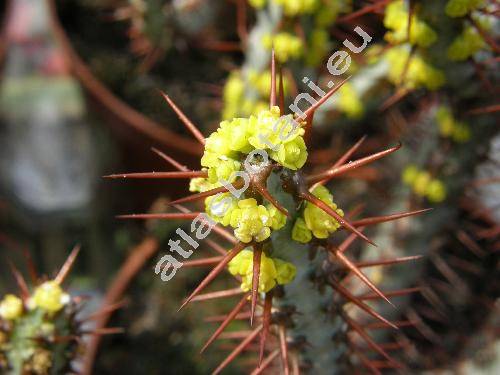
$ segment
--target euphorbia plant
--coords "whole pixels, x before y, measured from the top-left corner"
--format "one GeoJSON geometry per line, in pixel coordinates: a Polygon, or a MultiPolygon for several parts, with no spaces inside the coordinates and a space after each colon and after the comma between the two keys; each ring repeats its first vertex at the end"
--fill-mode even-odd
{"type": "MultiPolygon", "coordinates": [[[[384,349],[376,344],[359,322],[347,314],[346,303],[352,303],[388,327],[397,328],[395,324],[382,317],[363,301],[364,297],[354,295],[342,282],[351,274],[372,291],[369,298],[380,298],[391,304],[386,294],[374,285],[360,268],[369,266],[393,264],[415,259],[411,257],[384,260],[379,263],[359,264],[347,257],[346,251],[357,238],[375,245],[363,232],[366,227],[420,213],[424,210],[353,220],[357,210],[346,213],[334,202],[333,196],[325,184],[340,175],[389,155],[399,149],[399,145],[353,161],[351,157],[363,143],[363,138],[343,154],[335,164],[319,173],[311,174],[306,171],[308,151],[306,141],[309,137],[314,113],[341,85],[334,88],[305,111],[302,119],[297,115],[285,115],[283,85],[277,85],[274,55],[271,64],[271,92],[269,108],[248,117],[223,121],[215,132],[206,139],[166,94],[166,99],[195,137],[205,147],[200,170],[189,170],[163,153],[159,154],[180,171],[120,174],[107,176],[113,178],[190,178],[190,189],[194,194],[174,201],[170,204],[183,212],[177,213],[124,215],[123,218],[154,219],[190,219],[199,221],[202,216],[220,235],[234,243],[229,252],[214,242],[208,243],[219,252],[220,256],[185,262],[185,265],[208,266],[213,268],[182,304],[181,308],[193,301],[234,295],[234,290],[200,294],[225,268],[236,277],[241,286],[242,299],[226,317],[204,347],[213,342],[234,318],[249,317],[251,326],[258,320],[258,324],[215,371],[219,372],[260,334],[258,374],[281,353],[283,371],[287,374],[289,366],[297,367],[306,366],[311,354],[307,344],[322,345],[318,340],[329,340],[344,337],[342,345],[347,346],[346,330],[357,332],[390,365],[397,366],[384,349]],[[205,212],[192,212],[179,204],[204,200],[205,212]],[[326,327],[316,313],[326,314],[331,322],[332,334],[325,338],[326,327]],[[324,290],[327,285],[335,291],[333,300],[325,301],[324,290]],[[339,244],[336,233],[345,229],[351,234],[339,244]],[[304,306],[304,294],[308,299],[309,306],[304,306]],[[313,250],[313,259],[308,259],[309,250],[313,250]],[[241,312],[249,302],[249,311],[241,312]],[[272,347],[277,340],[280,350],[272,347]],[[289,137],[279,137],[280,131],[289,137]],[[288,126],[292,123],[298,124],[296,128],[288,126]],[[234,230],[231,235],[225,228],[234,230]]],[[[313,367],[326,365],[333,360],[338,369],[347,364],[338,362],[333,357],[314,360],[313,367]]],[[[192,253],[179,248],[178,243],[169,250],[176,251],[185,258],[192,253]]],[[[358,352],[364,365],[376,370],[375,366],[358,352]]],[[[391,295],[400,295],[406,292],[391,291],[391,295]]],[[[183,237],[187,242],[196,247],[188,238],[183,237]]],[[[280,74],[279,84],[284,82],[280,74]]]]}

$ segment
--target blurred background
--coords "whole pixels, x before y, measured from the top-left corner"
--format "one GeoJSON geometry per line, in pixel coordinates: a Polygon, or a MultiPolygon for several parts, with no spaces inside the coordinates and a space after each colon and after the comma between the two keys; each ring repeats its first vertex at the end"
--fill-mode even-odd
{"type": "MultiPolygon", "coordinates": [[[[345,39],[358,40],[353,28],[360,25],[373,38],[365,52],[354,56],[349,72],[353,78],[317,112],[309,156],[309,170],[322,170],[365,134],[368,138],[355,156],[362,156],[401,141],[404,147],[390,160],[358,169],[331,186],[342,208],[364,203],[366,216],[432,206],[434,210],[424,217],[376,229],[372,236],[387,255],[426,255],[411,271],[402,267],[372,275],[384,285],[421,286],[428,292],[406,298],[391,313],[395,319],[410,316],[421,325],[403,330],[412,348],[397,354],[410,364],[410,372],[498,373],[499,224],[500,214],[500,139],[498,135],[498,1],[484,1],[456,15],[446,1],[318,1],[313,11],[294,1],[186,0],[12,0],[1,4],[2,31],[0,41],[0,288],[3,294],[16,290],[7,259],[27,274],[24,252],[29,252],[39,272],[51,276],[63,264],[73,246],[80,243],[82,250],[69,278],[70,292],[89,297],[88,309],[97,309],[125,268],[131,273],[120,280],[114,296],[126,305],[112,316],[111,326],[126,327],[125,333],[102,339],[93,369],[98,374],[207,374],[224,358],[225,351],[214,350],[201,358],[197,350],[215,327],[204,318],[230,309],[231,301],[211,303],[176,314],[178,305],[204,274],[203,268],[182,269],[170,283],[163,283],[152,270],[172,233],[181,223],[122,221],[114,217],[122,213],[168,211],[167,201],[189,193],[184,181],[106,181],[102,175],[125,172],[172,170],[151,148],[162,150],[184,165],[197,170],[202,150],[158,92],[165,91],[206,135],[215,130],[221,120],[251,114],[266,106],[270,85],[269,60],[271,43],[284,70],[286,103],[308,87],[300,81],[305,75],[325,89],[329,76],[324,63],[345,39]],[[406,29],[415,30],[408,39],[406,29]]],[[[232,364],[227,373],[245,373],[245,358],[232,364]]],[[[234,285],[222,278],[218,286],[234,285]]]]}

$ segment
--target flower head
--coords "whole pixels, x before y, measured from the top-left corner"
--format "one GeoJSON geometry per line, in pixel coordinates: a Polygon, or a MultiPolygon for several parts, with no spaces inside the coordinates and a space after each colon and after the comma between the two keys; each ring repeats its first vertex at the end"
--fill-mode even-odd
{"type": "Polygon", "coordinates": [[[230,225],[235,229],[234,233],[237,239],[247,244],[253,240],[259,242],[263,241],[269,237],[271,233],[271,229],[270,228],[272,224],[271,216],[265,206],[257,204],[257,201],[253,198],[249,198],[238,201],[238,207],[231,211],[230,225]]]}
{"type": "MultiPolygon", "coordinates": [[[[304,211],[304,220],[307,227],[316,238],[327,238],[332,233],[336,231],[340,226],[338,222],[328,214],[314,204],[307,202],[304,211]]],[[[324,202],[333,209],[341,216],[344,215],[343,211],[337,207],[337,206],[333,201],[333,197],[325,187],[319,184],[312,192],[315,196],[324,202]]]]}
{"type": "MultiPolygon", "coordinates": [[[[261,255],[259,281],[259,292],[267,292],[273,288],[276,284],[284,285],[290,283],[294,278],[296,273],[296,269],[294,265],[280,259],[268,257],[264,252],[261,255]]],[[[234,258],[229,262],[228,267],[229,272],[234,275],[238,275],[242,277],[242,282],[241,287],[244,292],[248,291],[252,288],[253,272],[253,251],[247,250],[243,250],[234,258]]]]}
{"type": "Polygon", "coordinates": [[[54,281],[46,281],[35,289],[32,299],[33,306],[37,307],[50,313],[55,313],[62,309],[69,300],[69,296],[62,289],[59,284],[54,281]]]}
{"type": "Polygon", "coordinates": [[[7,294],[0,303],[0,317],[7,320],[13,320],[18,318],[22,315],[23,311],[23,303],[21,299],[16,296],[11,294],[7,294]]]}

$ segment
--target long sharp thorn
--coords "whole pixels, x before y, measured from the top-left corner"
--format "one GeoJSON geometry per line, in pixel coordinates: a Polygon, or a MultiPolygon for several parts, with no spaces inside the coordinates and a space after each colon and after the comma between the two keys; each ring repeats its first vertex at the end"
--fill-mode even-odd
{"type": "Polygon", "coordinates": [[[275,52],[273,47],[271,55],[271,83],[270,102],[270,106],[271,108],[276,105],[276,67],[275,52]]]}
{"type": "Polygon", "coordinates": [[[151,150],[158,155],[163,159],[180,171],[187,172],[190,170],[185,166],[181,164],[174,159],[163,152],[153,147],[152,146],[151,150]]]}
{"type": "MultiPolygon", "coordinates": [[[[337,250],[340,252],[344,253],[350,246],[358,236],[357,235],[356,233],[352,233],[339,245],[337,250]]],[[[357,229],[361,232],[364,230],[364,227],[361,227],[357,229]]]]}
{"type": "Polygon", "coordinates": [[[306,119],[310,118],[319,107],[324,103],[336,92],[350,79],[350,76],[349,76],[338,84],[337,86],[333,88],[328,92],[319,100],[313,105],[304,112],[304,117],[302,118],[306,119]]]}
{"type": "Polygon", "coordinates": [[[178,310],[179,311],[184,307],[197,295],[220,273],[231,260],[247,246],[247,244],[241,242],[236,244],[236,246],[224,256],[223,260],[216,266],[212,270],[198,286],[182,304],[178,310]]]}
{"type": "MultiPolygon", "coordinates": [[[[398,290],[386,292],[384,294],[385,296],[390,297],[402,296],[407,294],[420,292],[422,288],[416,287],[412,288],[409,288],[398,290]]],[[[371,300],[380,298],[381,297],[377,294],[365,294],[357,297],[361,300],[371,300]]]]}
{"type": "Polygon", "coordinates": [[[202,294],[200,294],[196,296],[192,299],[192,302],[206,301],[207,300],[223,298],[241,294],[244,293],[240,287],[236,288],[213,292],[202,294]]]}
{"type": "Polygon", "coordinates": [[[351,232],[354,233],[361,238],[372,245],[377,246],[372,241],[357,229],[341,216],[333,209],[324,202],[312,194],[307,192],[308,193],[302,193],[302,198],[306,200],[315,205],[331,216],[336,220],[337,220],[340,225],[351,232]]]}
{"type": "Polygon", "coordinates": [[[376,319],[393,328],[398,330],[398,327],[391,322],[386,319],[378,313],[365,303],[361,301],[356,297],[349,292],[346,288],[341,285],[337,283],[330,283],[334,289],[338,292],[345,298],[351,302],[376,319]]]}
{"type": "Polygon", "coordinates": [[[432,210],[432,208],[426,208],[428,209],[423,209],[409,212],[399,213],[382,216],[372,217],[362,219],[354,221],[351,224],[356,227],[361,226],[367,226],[395,220],[402,218],[416,215],[432,210]]]}
{"type": "Polygon", "coordinates": [[[170,98],[169,96],[162,92],[161,93],[162,95],[167,102],[176,113],[178,117],[179,117],[186,127],[199,142],[203,145],[205,144],[205,138],[201,132],[198,129],[187,117],[176,105],[170,98]]]}
{"type": "Polygon", "coordinates": [[[115,217],[122,219],[146,219],[144,220],[154,219],[180,220],[185,219],[191,220],[196,218],[201,213],[197,212],[192,212],[188,213],[161,213],[155,214],[157,213],[149,214],[133,214],[119,215],[115,217]]]}
{"type": "Polygon", "coordinates": [[[57,284],[61,284],[64,280],[71,269],[81,248],[81,247],[78,243],[73,249],[63,265],[54,280],[57,284]]]}
{"type": "MultiPolygon", "coordinates": [[[[223,228],[219,226],[214,226],[213,225],[212,230],[228,241],[234,244],[235,244],[239,241],[236,238],[223,228]]],[[[180,211],[184,213],[191,213],[191,211],[182,205],[176,204],[173,206],[176,208],[180,211]]],[[[206,222],[211,225],[213,224],[206,221],[206,222]]],[[[198,213],[201,214],[206,215],[203,213],[198,213]]]]}
{"type": "Polygon", "coordinates": [[[136,173],[116,174],[108,175],[102,177],[104,178],[117,179],[121,178],[142,179],[165,179],[176,178],[180,179],[184,178],[189,179],[199,177],[207,178],[208,174],[206,171],[182,171],[158,172],[152,171],[154,172],[140,172],[136,173]]]}
{"type": "Polygon", "coordinates": [[[27,300],[29,297],[29,290],[25,280],[21,273],[19,271],[9,259],[8,263],[15,280],[20,290],[21,296],[23,300],[27,300]]]}
{"type": "Polygon", "coordinates": [[[260,274],[261,261],[262,251],[262,246],[254,246],[253,255],[253,264],[252,271],[253,269],[252,282],[251,305],[251,310],[250,325],[253,326],[253,322],[255,314],[255,309],[257,304],[260,274]]]}
{"type": "MultiPolygon", "coordinates": [[[[352,155],[356,152],[365,140],[366,140],[367,136],[365,135],[345,153],[338,159],[332,167],[332,168],[336,168],[342,165],[347,162],[352,155]]],[[[328,180],[329,179],[326,179],[319,181],[315,184],[312,186],[310,190],[312,190],[318,185],[324,185],[328,180]]]]}
{"type": "Polygon", "coordinates": [[[222,256],[217,256],[215,257],[205,258],[201,259],[185,261],[183,265],[183,267],[201,267],[216,264],[220,262],[223,258],[222,256]]]}
{"type": "Polygon", "coordinates": [[[286,208],[284,208],[278,200],[272,196],[268,190],[263,186],[257,183],[258,184],[254,184],[254,187],[260,192],[263,197],[267,200],[274,206],[282,213],[291,219],[291,215],[286,208]]]}
{"type": "MultiPolygon", "coordinates": [[[[204,319],[205,322],[221,322],[225,320],[226,316],[227,315],[215,315],[217,316],[213,316],[205,318],[204,319]]],[[[243,312],[238,314],[233,318],[236,320],[245,320],[249,319],[250,315],[250,312],[243,312]]]]}
{"type": "MultiPolygon", "coordinates": [[[[225,255],[226,254],[226,250],[220,245],[216,242],[210,239],[205,239],[205,242],[216,252],[221,255],[225,255]]],[[[187,262],[183,263],[186,264],[186,263],[187,262]]]]}
{"type": "Polygon", "coordinates": [[[367,334],[359,324],[345,315],[344,314],[344,318],[350,327],[360,335],[370,347],[392,363],[397,363],[386,352],[367,334]]]}
{"type": "Polygon", "coordinates": [[[259,360],[259,367],[261,366],[264,354],[265,346],[270,327],[271,319],[272,302],[273,296],[273,292],[272,290],[266,293],[263,311],[263,321],[262,319],[263,328],[260,339],[259,360]]]}
{"type": "Polygon", "coordinates": [[[245,348],[259,333],[262,329],[262,325],[258,327],[239,344],[213,372],[212,375],[215,375],[220,373],[234,358],[242,352],[245,348]]]}
{"type": "Polygon", "coordinates": [[[376,266],[380,266],[391,265],[420,259],[424,256],[421,255],[418,255],[414,256],[410,256],[391,259],[383,260],[370,261],[360,262],[355,263],[355,265],[359,268],[363,268],[376,266]]]}
{"type": "Polygon", "coordinates": [[[282,67],[280,65],[279,70],[279,91],[278,98],[280,110],[281,115],[282,114],[284,114],[285,104],[284,85],[283,75],[282,71],[282,67]]]}
{"type": "Polygon", "coordinates": [[[221,340],[236,340],[245,339],[248,335],[252,333],[252,331],[250,330],[241,330],[237,331],[233,331],[224,333],[222,333],[219,338],[221,340]]]}
{"type": "Polygon", "coordinates": [[[262,361],[260,362],[258,367],[252,371],[251,375],[258,375],[262,373],[272,362],[280,353],[280,349],[275,349],[271,354],[262,361]]]}
{"type": "MultiPolygon", "coordinates": [[[[168,204],[172,205],[176,204],[189,202],[197,200],[202,199],[209,196],[215,195],[219,193],[223,193],[228,191],[228,190],[225,186],[221,186],[223,187],[220,187],[208,190],[207,191],[195,194],[182,198],[172,201],[168,204]]],[[[235,189],[239,189],[243,186],[244,182],[241,180],[234,182],[233,186],[235,189]]]]}
{"type": "Polygon", "coordinates": [[[239,302],[227,316],[221,324],[208,340],[200,351],[200,354],[204,352],[213,341],[221,334],[228,324],[232,321],[245,305],[248,300],[249,293],[246,293],[239,302]]]}
{"type": "Polygon", "coordinates": [[[310,184],[313,184],[324,179],[330,179],[348,171],[370,163],[377,160],[382,158],[400,149],[402,145],[401,143],[396,146],[368,156],[363,158],[358,159],[354,161],[347,163],[335,168],[331,168],[324,172],[308,177],[306,181],[310,184]]]}
{"type": "Polygon", "coordinates": [[[31,255],[27,249],[23,247],[23,253],[26,260],[28,272],[30,276],[31,281],[34,285],[38,281],[38,277],[36,269],[31,255]]]}
{"type": "MultiPolygon", "coordinates": [[[[374,330],[378,329],[382,329],[386,328],[386,325],[378,322],[373,322],[375,323],[370,323],[363,326],[363,328],[368,329],[374,329],[374,330]]],[[[415,323],[409,320],[404,320],[402,321],[397,321],[393,323],[399,328],[409,326],[413,326],[415,323]]]]}
{"type": "Polygon", "coordinates": [[[279,335],[280,347],[282,358],[284,374],[289,375],[288,358],[288,349],[286,341],[286,334],[285,327],[281,325],[280,327],[279,325],[279,335]]]}
{"type": "Polygon", "coordinates": [[[392,306],[395,307],[392,303],[363,273],[342,253],[337,251],[336,255],[340,261],[356,275],[362,281],[373,291],[392,306]]]}

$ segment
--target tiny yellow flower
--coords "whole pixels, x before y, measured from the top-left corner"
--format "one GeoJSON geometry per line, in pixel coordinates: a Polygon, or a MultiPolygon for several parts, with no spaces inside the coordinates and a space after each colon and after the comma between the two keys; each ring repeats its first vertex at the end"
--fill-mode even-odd
{"type": "Polygon", "coordinates": [[[478,8],[484,4],[484,0],[449,0],[445,8],[445,13],[450,17],[462,17],[474,10],[478,8]]]}
{"type": "Polygon", "coordinates": [[[273,2],[282,6],[284,11],[285,15],[290,16],[296,16],[300,14],[309,14],[314,12],[321,1],[319,0],[272,0],[273,2]]]}
{"type": "Polygon", "coordinates": [[[231,213],[230,224],[234,229],[234,236],[244,243],[248,243],[254,240],[258,242],[264,241],[265,239],[269,238],[271,231],[270,227],[272,223],[270,215],[266,207],[262,205],[258,205],[256,200],[252,198],[249,198],[238,201],[238,208],[235,208],[231,213]]]}
{"type": "MultiPolygon", "coordinates": [[[[391,3],[386,7],[384,22],[385,27],[389,29],[385,36],[386,40],[393,44],[403,43],[408,41],[408,30],[409,12],[403,0],[399,0],[391,3]]],[[[414,14],[413,14],[411,19],[410,34],[409,40],[410,44],[419,46],[425,48],[433,44],[437,39],[437,35],[432,28],[414,14]]]]}
{"type": "Polygon", "coordinates": [[[487,45],[477,31],[477,30],[472,27],[466,27],[464,31],[457,37],[454,40],[447,50],[447,55],[450,60],[457,61],[463,61],[467,59],[475,54],[479,51],[487,47],[487,45]]]}
{"type": "Polygon", "coordinates": [[[62,309],[69,301],[69,296],[62,289],[59,284],[54,281],[46,281],[35,289],[32,299],[34,306],[46,311],[50,313],[55,313],[62,309]]]}
{"type": "Polygon", "coordinates": [[[339,109],[343,112],[350,118],[358,118],[362,115],[364,111],[364,107],[362,102],[358,94],[351,83],[347,82],[339,89],[339,98],[338,103],[339,109]]]}
{"type": "MultiPolygon", "coordinates": [[[[258,291],[262,293],[268,292],[270,290],[277,284],[283,285],[291,282],[294,278],[296,274],[296,269],[294,265],[280,259],[268,257],[264,252],[261,255],[260,266],[259,285],[258,291]]],[[[246,292],[251,290],[253,277],[253,251],[244,249],[229,262],[228,267],[229,272],[233,275],[238,275],[242,277],[241,289],[246,292]]]]}
{"type": "Polygon", "coordinates": [[[427,199],[431,202],[433,202],[438,203],[443,201],[446,197],[446,188],[444,184],[439,180],[435,179],[433,179],[428,185],[425,192],[427,199]]]}
{"type": "Polygon", "coordinates": [[[210,218],[219,223],[227,227],[230,223],[232,212],[238,207],[238,203],[236,198],[230,193],[223,193],[208,197],[205,200],[205,211],[210,218]]]}
{"type": "Polygon", "coordinates": [[[263,46],[270,51],[274,47],[275,55],[276,59],[280,62],[286,62],[291,59],[296,59],[302,56],[304,48],[302,40],[298,37],[292,34],[285,32],[281,32],[274,35],[269,34],[264,36],[262,39],[263,46]]]}
{"type": "MultiPolygon", "coordinates": [[[[332,233],[336,231],[340,226],[338,222],[328,214],[314,204],[307,202],[304,211],[304,220],[308,229],[309,229],[316,238],[327,238],[332,233]]],[[[337,206],[333,201],[333,197],[325,187],[319,184],[312,192],[315,196],[324,202],[334,210],[341,216],[344,215],[343,211],[337,207],[337,206]]]]}
{"type": "Polygon", "coordinates": [[[417,177],[419,173],[419,172],[418,168],[414,165],[408,165],[404,170],[402,174],[402,180],[405,184],[409,185],[413,185],[413,184],[417,177]]]}
{"type": "Polygon", "coordinates": [[[417,196],[425,196],[429,185],[431,181],[431,174],[426,171],[420,171],[417,175],[413,183],[413,190],[417,196]]]}
{"type": "Polygon", "coordinates": [[[271,221],[271,228],[274,230],[278,230],[282,228],[286,225],[287,218],[286,215],[281,212],[273,205],[269,203],[266,207],[270,217],[271,221]]]}
{"type": "Polygon", "coordinates": [[[298,217],[293,227],[292,232],[292,239],[298,242],[303,243],[307,243],[311,241],[312,237],[312,233],[307,226],[305,222],[302,218],[298,217]]]}
{"type": "Polygon", "coordinates": [[[259,9],[263,8],[266,4],[267,1],[265,0],[249,0],[249,4],[253,7],[259,9]]]}
{"type": "Polygon", "coordinates": [[[7,294],[0,303],[0,317],[7,320],[13,320],[18,318],[22,315],[23,311],[23,303],[21,299],[16,296],[11,294],[7,294]]]}

